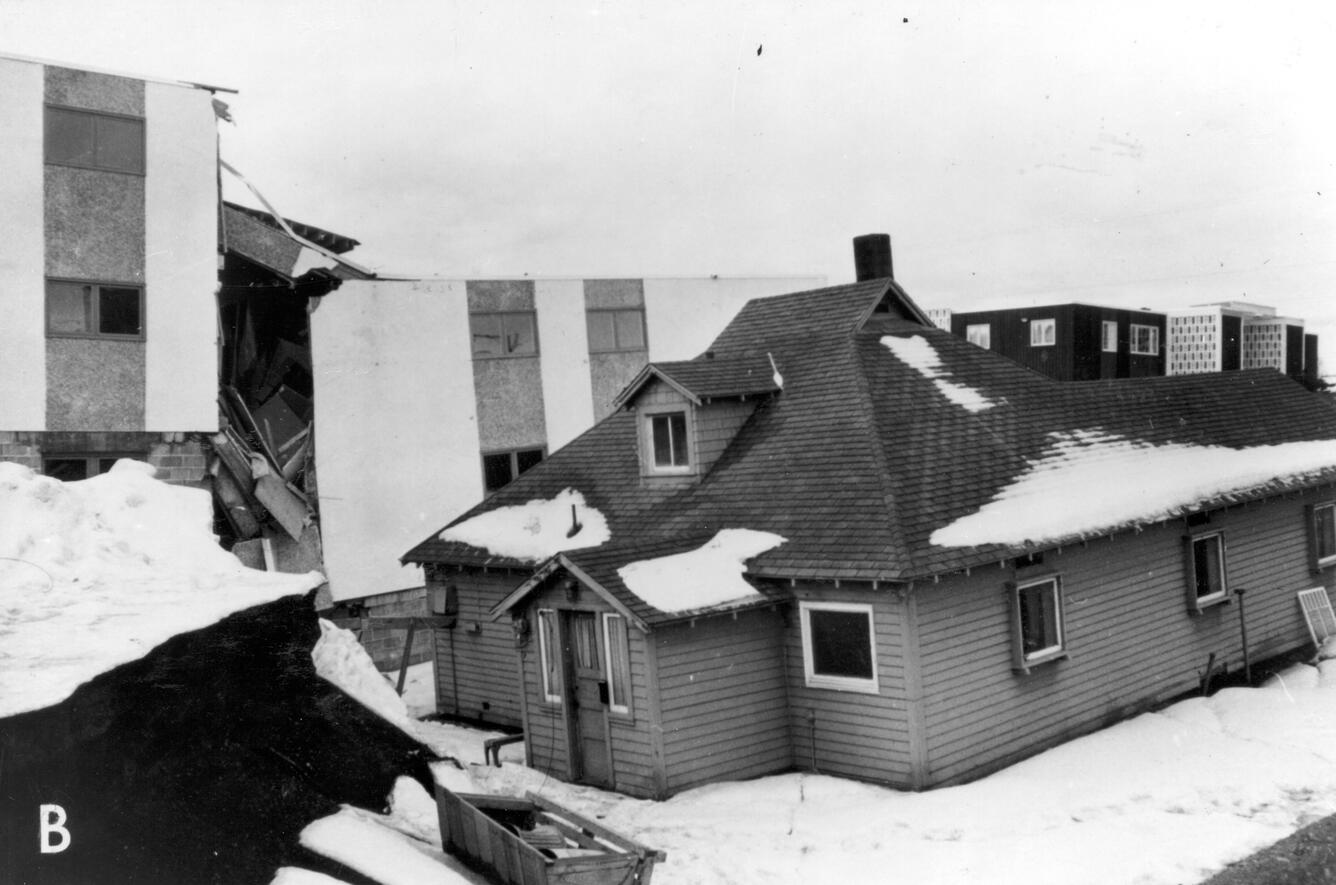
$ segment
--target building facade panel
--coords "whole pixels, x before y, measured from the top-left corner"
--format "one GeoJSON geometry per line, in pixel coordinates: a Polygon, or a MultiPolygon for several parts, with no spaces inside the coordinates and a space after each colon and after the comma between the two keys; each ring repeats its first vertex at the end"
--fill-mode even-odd
{"type": "Polygon", "coordinates": [[[540,361],[545,433],[542,442],[550,452],[565,445],[593,424],[596,416],[588,399],[571,393],[582,391],[588,382],[589,365],[586,317],[583,295],[585,284],[577,280],[541,280],[535,282],[535,302],[539,341],[544,345],[540,361]]]}
{"type": "MultiPolygon", "coordinates": [[[[0,329],[0,425],[4,431],[36,431],[45,427],[46,407],[44,188],[43,160],[44,72],[41,64],[0,58],[0,157],[4,158],[7,173],[0,177],[0,236],[0,295],[6,306],[6,317],[0,329]]],[[[21,454],[17,451],[4,454],[5,459],[21,454]]]]}

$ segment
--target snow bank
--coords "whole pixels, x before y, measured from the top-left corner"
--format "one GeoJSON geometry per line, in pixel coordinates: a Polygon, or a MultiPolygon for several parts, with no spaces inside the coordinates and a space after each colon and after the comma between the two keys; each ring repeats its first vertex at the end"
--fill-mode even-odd
{"type": "Polygon", "coordinates": [[[912,336],[907,338],[884,336],[880,340],[896,357],[928,379],[932,380],[940,393],[953,403],[971,412],[978,412],[992,407],[996,404],[972,387],[950,380],[951,374],[943,369],[939,354],[928,340],[919,336],[912,336]]]}
{"type": "Polygon", "coordinates": [[[218,546],[212,532],[212,502],[206,490],[162,484],[148,464],[122,459],[107,474],[67,484],[12,463],[0,463],[0,718],[62,702],[81,684],[114,667],[135,660],[174,635],[208,626],[235,612],[312,589],[324,580],[317,572],[297,576],[251,570],[218,546]]]}
{"type": "Polygon", "coordinates": [[[704,786],[655,803],[561,782],[520,765],[469,766],[466,773],[434,767],[438,778],[461,776],[459,789],[519,795],[530,789],[668,855],[653,873],[656,884],[716,882],[720,885],[881,881],[893,869],[895,880],[923,885],[1127,885],[1169,885],[1196,881],[1336,810],[1336,661],[1296,667],[1262,689],[1226,689],[1211,697],[1191,699],[1070,742],[976,782],[914,794],[812,773],[796,773],[704,786]]]}
{"type": "Polygon", "coordinates": [[[378,816],[346,806],[337,813],[309,824],[300,834],[300,845],[338,862],[384,885],[469,885],[488,882],[484,878],[465,872],[457,862],[413,836],[399,831],[378,816]]]}
{"type": "Polygon", "coordinates": [[[651,606],[668,613],[693,610],[745,601],[760,594],[743,577],[746,561],[784,543],[786,539],[776,534],[745,529],[725,529],[700,548],[668,556],[633,562],[619,569],[618,574],[628,589],[651,606]]]}
{"type": "Polygon", "coordinates": [[[325,619],[320,619],[321,636],[310,653],[318,675],[335,685],[350,697],[415,738],[414,722],[409,717],[405,703],[387,679],[379,672],[370,656],[351,631],[341,628],[325,619]]]}
{"type": "Polygon", "coordinates": [[[581,493],[567,488],[551,500],[535,499],[522,505],[504,506],[481,514],[444,530],[439,536],[441,540],[459,542],[487,550],[494,555],[537,563],[561,551],[599,546],[609,540],[610,534],[605,517],[597,510],[587,506],[581,493]],[[573,537],[566,537],[573,525],[572,508],[582,528],[573,537]]]}
{"type": "Polygon", "coordinates": [[[931,543],[949,547],[1040,542],[1096,533],[1139,522],[1151,522],[1176,517],[1182,510],[1225,494],[1245,492],[1276,480],[1295,478],[1336,467],[1336,440],[1309,441],[1236,449],[1185,444],[1155,445],[1095,430],[1051,433],[1051,444],[1036,462],[980,510],[932,533],[931,543]]]}

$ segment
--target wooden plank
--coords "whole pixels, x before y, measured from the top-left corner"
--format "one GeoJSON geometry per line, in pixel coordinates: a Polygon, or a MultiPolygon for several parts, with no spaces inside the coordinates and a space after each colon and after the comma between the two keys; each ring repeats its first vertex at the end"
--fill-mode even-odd
{"type": "Polygon", "coordinates": [[[525,797],[550,814],[559,816],[589,833],[612,844],[631,852],[663,854],[640,843],[616,833],[589,819],[535,793],[528,792],[525,797]]]}
{"type": "Polygon", "coordinates": [[[1320,648],[1327,638],[1336,633],[1336,619],[1325,587],[1317,587],[1298,592],[1297,597],[1301,607],[1309,633],[1315,646],[1320,648]]]}

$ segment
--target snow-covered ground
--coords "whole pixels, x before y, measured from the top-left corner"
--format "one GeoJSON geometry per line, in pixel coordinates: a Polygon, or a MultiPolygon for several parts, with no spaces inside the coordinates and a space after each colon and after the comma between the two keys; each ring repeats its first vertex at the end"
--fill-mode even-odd
{"type": "MultiPolygon", "coordinates": [[[[439,723],[419,723],[422,735],[438,752],[461,761],[435,765],[436,779],[455,791],[518,794],[534,791],[667,854],[654,873],[656,883],[839,883],[895,881],[992,885],[1063,883],[1192,883],[1326,815],[1336,813],[1336,660],[1292,667],[1261,688],[1231,688],[1208,698],[1190,699],[1073,741],[972,784],[916,794],[805,772],[706,786],[657,803],[561,782],[521,764],[522,748],[505,747],[501,769],[482,765],[482,741],[493,734],[439,723]]],[[[429,797],[416,783],[401,779],[390,816],[359,817],[363,826],[387,827],[419,840],[406,864],[439,839],[429,797]]],[[[388,843],[375,829],[368,831],[366,869],[383,864],[388,843]]],[[[336,830],[341,852],[356,852],[347,819],[336,830]]],[[[466,879],[399,878],[403,882],[454,882],[466,879]]]]}
{"type": "Polygon", "coordinates": [[[79,482],[63,483],[14,463],[0,462],[0,718],[64,701],[80,684],[118,665],[135,660],[174,635],[211,625],[234,612],[310,589],[324,582],[320,574],[290,575],[251,570],[218,545],[212,533],[212,503],[208,491],[169,485],[153,478],[153,466],[122,459],[109,473],[79,482]]]}

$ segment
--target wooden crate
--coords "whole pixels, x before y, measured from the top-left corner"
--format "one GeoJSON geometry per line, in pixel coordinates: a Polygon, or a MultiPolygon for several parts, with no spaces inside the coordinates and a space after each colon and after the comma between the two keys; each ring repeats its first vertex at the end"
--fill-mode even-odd
{"type": "Polygon", "coordinates": [[[437,784],[436,797],[444,850],[510,885],[620,885],[624,883],[650,883],[654,864],[665,859],[664,853],[643,846],[532,792],[523,797],[455,793],[437,784]]]}

